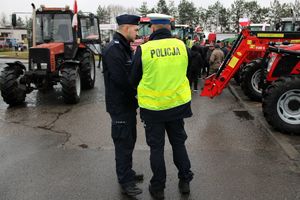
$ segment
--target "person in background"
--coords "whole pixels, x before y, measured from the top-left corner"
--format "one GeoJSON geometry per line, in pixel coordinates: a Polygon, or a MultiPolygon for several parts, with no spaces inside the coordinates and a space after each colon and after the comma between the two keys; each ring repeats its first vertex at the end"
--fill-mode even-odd
{"type": "Polygon", "coordinates": [[[225,45],[224,42],[220,42],[220,48],[223,52],[224,54],[224,56],[225,58],[228,53],[228,50],[225,45]]]}
{"type": "Polygon", "coordinates": [[[215,48],[212,53],[210,57],[209,63],[210,65],[210,74],[212,74],[216,72],[220,66],[224,59],[224,54],[222,50],[221,50],[219,45],[217,44],[216,43],[215,48]]]}
{"type": "Polygon", "coordinates": [[[193,89],[193,91],[198,91],[198,78],[204,65],[202,57],[197,46],[195,44],[191,49],[191,61],[190,68],[188,76],[191,89],[193,89]]]}
{"type": "Polygon", "coordinates": [[[123,193],[129,196],[135,196],[143,192],[142,190],[136,186],[136,181],[143,180],[143,174],[137,174],[132,168],[132,155],[137,137],[136,124],[136,110],[138,106],[136,98],[136,90],[131,85],[129,81],[129,76],[132,59],[132,51],[129,43],[134,41],[138,32],[138,24],[140,20],[139,16],[125,14],[117,17],[116,20],[119,26],[117,32],[114,34],[113,39],[106,47],[103,54],[103,69],[105,89],[106,110],[110,114],[111,120],[111,135],[114,143],[115,149],[116,170],[118,181],[121,186],[123,193]]]}
{"type": "Polygon", "coordinates": [[[189,49],[190,48],[193,46],[193,41],[191,36],[188,36],[188,39],[186,41],[186,45],[189,49]]]}
{"type": "Polygon", "coordinates": [[[214,52],[215,46],[213,43],[211,43],[208,45],[208,49],[206,53],[206,60],[208,64],[208,68],[207,71],[209,75],[210,73],[210,65],[211,67],[210,62],[210,60],[213,50],[214,52]]]}

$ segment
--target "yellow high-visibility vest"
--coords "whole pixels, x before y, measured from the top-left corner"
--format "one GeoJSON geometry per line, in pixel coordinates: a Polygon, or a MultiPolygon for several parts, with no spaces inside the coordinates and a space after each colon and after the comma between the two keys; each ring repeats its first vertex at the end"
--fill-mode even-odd
{"type": "Polygon", "coordinates": [[[170,109],[185,104],[191,100],[191,93],[188,79],[186,78],[188,63],[188,57],[185,44],[180,40],[172,38],[167,39],[153,40],[141,45],[142,55],[142,59],[143,75],[137,89],[138,93],[138,103],[141,108],[157,111],[170,109]]]}
{"type": "Polygon", "coordinates": [[[185,42],[188,44],[186,44],[188,48],[192,48],[192,47],[194,44],[193,40],[189,39],[185,42]]]}

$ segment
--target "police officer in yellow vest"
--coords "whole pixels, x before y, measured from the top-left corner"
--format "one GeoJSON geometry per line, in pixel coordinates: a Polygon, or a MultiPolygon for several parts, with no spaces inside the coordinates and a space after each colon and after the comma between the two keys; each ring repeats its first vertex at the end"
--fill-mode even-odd
{"type": "Polygon", "coordinates": [[[152,196],[157,199],[163,199],[166,180],[166,171],[164,157],[165,132],[167,133],[171,146],[172,144],[174,162],[178,170],[179,186],[180,193],[190,193],[189,183],[192,179],[193,175],[190,162],[185,145],[185,141],[187,137],[184,127],[184,118],[191,117],[192,115],[190,103],[191,99],[191,94],[187,73],[189,62],[189,51],[182,41],[172,37],[170,30],[171,29],[170,22],[171,16],[159,14],[148,14],[151,21],[151,28],[153,32],[150,36],[149,41],[137,48],[133,61],[133,67],[131,77],[131,82],[137,89],[137,95],[141,118],[144,123],[147,144],[150,146],[150,162],[153,175],[150,181],[149,190],[152,196]]]}

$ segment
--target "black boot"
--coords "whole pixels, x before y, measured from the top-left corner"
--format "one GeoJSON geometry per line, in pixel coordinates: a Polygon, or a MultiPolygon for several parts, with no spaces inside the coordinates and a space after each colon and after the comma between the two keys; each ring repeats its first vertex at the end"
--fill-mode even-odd
{"type": "Polygon", "coordinates": [[[181,194],[189,194],[190,193],[190,189],[189,182],[186,182],[182,180],[180,180],[178,186],[181,194]]]}
{"type": "Polygon", "coordinates": [[[123,186],[123,185],[121,186],[122,190],[122,193],[127,195],[130,196],[135,196],[142,193],[142,189],[138,188],[135,183],[130,183],[132,184],[128,184],[123,186]]]}
{"type": "Polygon", "coordinates": [[[164,198],[164,189],[158,190],[152,188],[150,184],[149,186],[149,191],[152,197],[157,200],[163,200],[164,198]]]}

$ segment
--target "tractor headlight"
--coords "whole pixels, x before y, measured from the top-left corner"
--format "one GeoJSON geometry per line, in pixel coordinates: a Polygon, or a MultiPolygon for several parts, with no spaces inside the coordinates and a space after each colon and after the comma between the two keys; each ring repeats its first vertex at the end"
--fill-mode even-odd
{"type": "Polygon", "coordinates": [[[276,55],[273,55],[268,62],[267,71],[268,73],[270,71],[273,64],[276,58],[276,55]]]}
{"type": "Polygon", "coordinates": [[[46,70],[48,65],[47,63],[32,63],[32,69],[35,70],[46,70]]]}
{"type": "Polygon", "coordinates": [[[42,70],[46,70],[47,68],[47,63],[41,63],[41,68],[42,70]]]}
{"type": "Polygon", "coordinates": [[[34,70],[38,69],[37,63],[32,62],[32,69],[34,70]]]}

